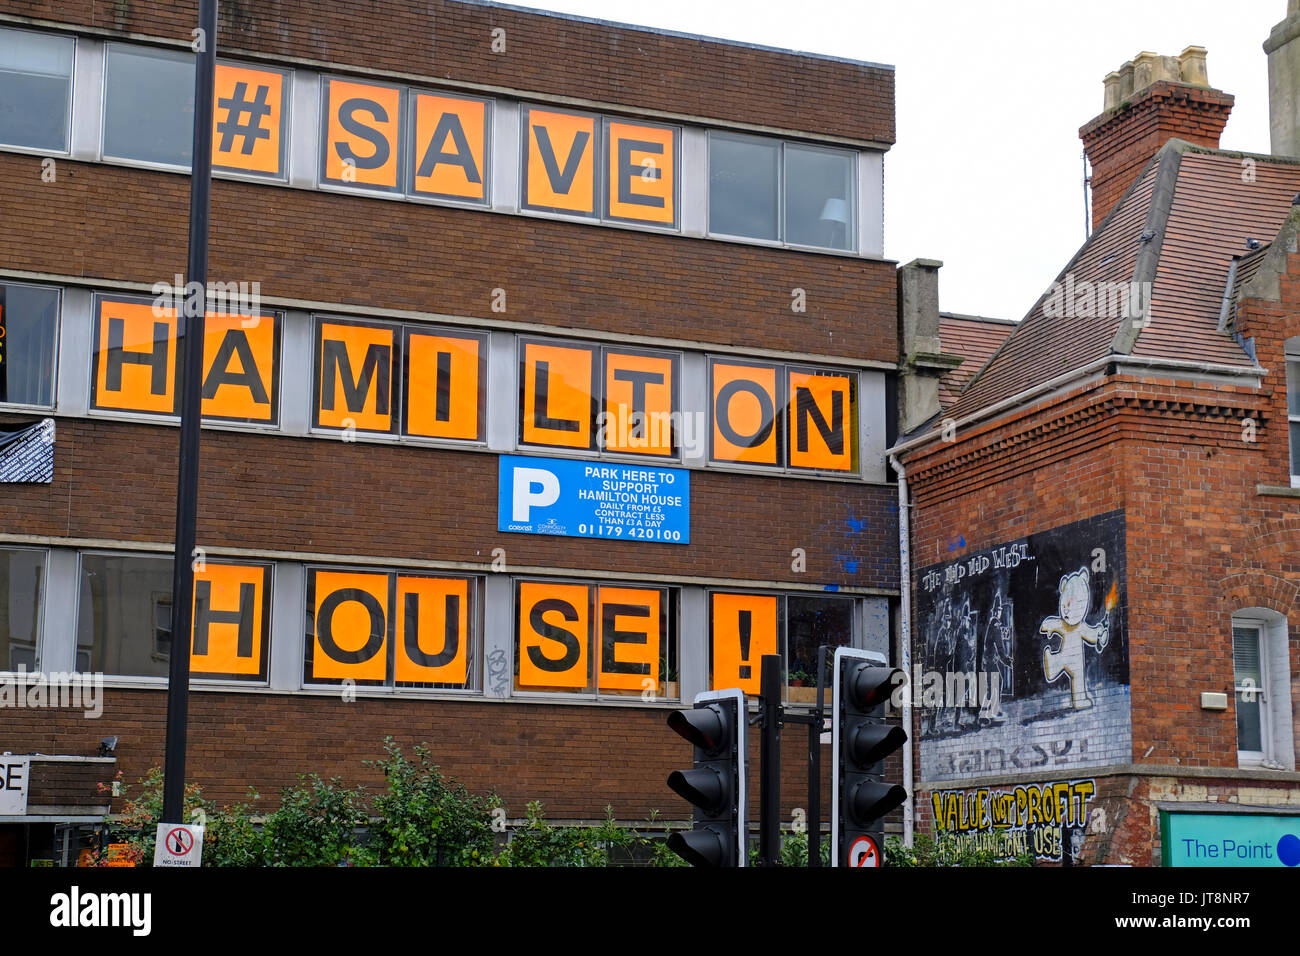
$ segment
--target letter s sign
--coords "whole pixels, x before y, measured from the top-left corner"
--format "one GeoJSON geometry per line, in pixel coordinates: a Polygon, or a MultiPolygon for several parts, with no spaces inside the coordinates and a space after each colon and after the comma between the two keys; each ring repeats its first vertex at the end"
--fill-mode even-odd
{"type": "Polygon", "coordinates": [[[538,468],[515,467],[513,476],[512,520],[518,522],[531,522],[530,511],[532,507],[546,507],[558,501],[560,494],[560,481],[554,472],[538,468]]]}

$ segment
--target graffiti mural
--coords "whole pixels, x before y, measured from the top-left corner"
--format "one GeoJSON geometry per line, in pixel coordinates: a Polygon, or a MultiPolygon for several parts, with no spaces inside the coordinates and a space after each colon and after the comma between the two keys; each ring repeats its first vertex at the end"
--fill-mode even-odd
{"type": "Polygon", "coordinates": [[[925,781],[945,781],[971,775],[1096,766],[1131,761],[1124,513],[1117,510],[921,569],[918,575],[918,645],[910,691],[919,715],[921,776],[925,781]]]}
{"type": "Polygon", "coordinates": [[[1069,865],[1077,864],[1090,818],[1091,805],[1096,793],[1095,779],[1073,779],[1030,784],[996,789],[936,790],[931,795],[936,833],[953,835],[973,849],[991,851],[1000,859],[1031,853],[1039,860],[1059,862],[1069,865]]]}

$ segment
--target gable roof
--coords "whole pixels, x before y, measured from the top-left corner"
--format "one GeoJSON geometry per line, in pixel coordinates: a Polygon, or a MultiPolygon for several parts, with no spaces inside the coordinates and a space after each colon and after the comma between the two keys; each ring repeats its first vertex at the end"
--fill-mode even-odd
{"type": "Polygon", "coordinates": [[[1230,264],[1235,256],[1248,253],[1247,238],[1269,242],[1281,228],[1300,189],[1300,161],[1270,156],[1255,157],[1195,146],[1175,139],[1163,146],[1130,189],[1021,322],[950,407],[947,414],[960,418],[1113,354],[1253,368],[1257,365],[1220,321],[1230,264]]]}

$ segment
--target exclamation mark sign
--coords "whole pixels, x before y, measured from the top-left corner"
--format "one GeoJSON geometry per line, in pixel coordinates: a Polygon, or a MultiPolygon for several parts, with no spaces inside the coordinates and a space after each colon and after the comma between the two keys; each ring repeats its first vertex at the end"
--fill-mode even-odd
{"type": "MultiPolygon", "coordinates": [[[[742,661],[750,658],[751,633],[751,611],[747,610],[739,610],[738,629],[742,661]]],[[[738,669],[738,675],[740,679],[745,680],[751,679],[751,666],[747,664],[741,664],[738,669]]]]}

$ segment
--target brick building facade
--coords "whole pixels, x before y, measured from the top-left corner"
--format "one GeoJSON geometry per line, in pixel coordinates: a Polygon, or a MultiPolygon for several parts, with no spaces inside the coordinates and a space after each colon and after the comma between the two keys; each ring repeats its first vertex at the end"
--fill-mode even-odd
{"type": "MultiPolygon", "coordinates": [[[[1296,510],[1300,468],[1300,280],[1300,143],[1274,138],[1271,155],[1246,155],[1216,148],[1233,98],[1208,87],[1203,49],[1190,48],[1178,58],[1143,54],[1106,80],[1106,110],[1080,130],[1092,165],[1094,232],[1057,279],[973,376],[924,410],[931,419],[894,447],[910,493],[912,721],[917,743],[916,825],[1007,853],[1032,852],[1040,862],[1082,865],[1298,865],[1300,814],[1296,702],[1300,700],[1300,513],[1296,510]],[[967,677],[979,678],[975,694],[962,696],[967,677]]],[[[1270,61],[1288,55],[1300,19],[1295,9],[1269,42],[1270,61]]]]}
{"type": "MultiPolygon", "coordinates": [[[[308,771],[372,785],[384,736],[430,745],[438,764],[475,791],[497,790],[514,820],[536,799],[560,820],[685,818],[664,777],[689,756],[664,717],[700,691],[739,684],[756,693],[758,653],[784,654],[790,704],[805,703],[808,652],[822,642],[888,650],[899,589],[896,496],[885,470],[897,350],[895,266],[882,257],[882,157],[894,139],[892,68],[472,2],[221,5],[210,279],[259,294],[253,309],[209,305],[199,515],[194,683],[189,722],[189,776],[218,804],[277,791],[308,771]],[[567,515],[522,523],[572,462],[591,480],[647,484],[656,522],[607,504],[599,525],[567,521],[583,507],[569,484],[555,492],[567,515]]],[[[0,499],[0,642],[11,687],[31,689],[31,672],[103,677],[102,716],[72,706],[3,709],[0,751],[91,759],[101,778],[139,779],[162,759],[177,434],[175,408],[178,281],[185,266],[195,4],[0,3],[0,316],[7,333],[0,431],[18,436],[52,419],[52,475],[5,486],[0,499]]],[[[26,812],[0,816],[4,859],[62,858],[58,840],[103,816],[84,769],[62,784],[33,769],[26,812]],[[35,816],[60,788],[88,792],[35,816]]],[[[803,737],[785,745],[786,810],[804,804],[803,737]]]]}

